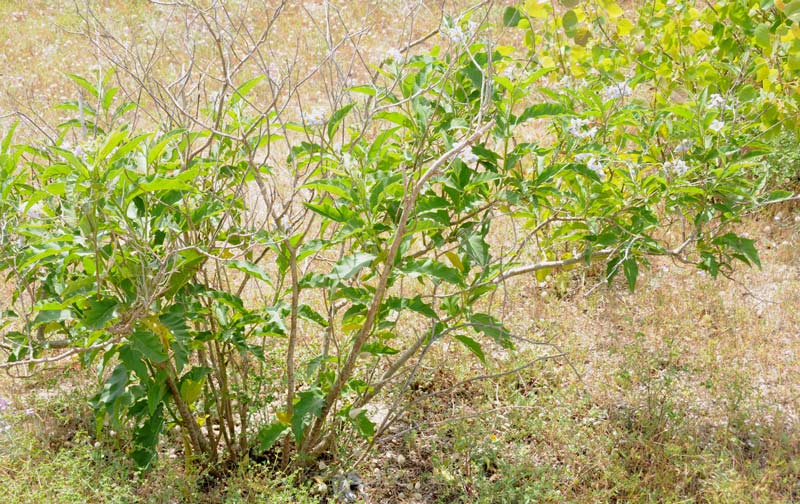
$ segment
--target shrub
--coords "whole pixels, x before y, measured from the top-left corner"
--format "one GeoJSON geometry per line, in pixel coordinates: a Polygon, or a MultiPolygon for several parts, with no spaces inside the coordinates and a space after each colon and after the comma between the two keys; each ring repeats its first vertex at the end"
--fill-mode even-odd
{"type": "MultiPolygon", "coordinates": [[[[741,0],[700,11],[687,3],[650,3],[629,20],[617,4],[564,2],[560,8],[532,1],[502,11],[477,9],[442,22],[439,40],[426,51],[414,42],[379,62],[367,83],[336,87],[329,108],[295,111],[289,104],[302,92],[302,79],[289,72],[282,79],[258,55],[264,39],[252,41],[239,61],[222,47],[227,39],[209,11],[183,6],[211,35],[224,73],[210,101],[182,104],[166,85],[115,54],[110,31],[95,39],[123,75],[124,94],[111,85],[112,71],[89,79],[73,75],[83,98],[62,107],[76,114],[52,141],[13,144],[12,130],[4,137],[0,159],[0,266],[14,284],[14,309],[5,311],[7,366],[44,364],[78,354],[85,366],[96,365],[103,385],[92,399],[99,429],[106,423],[134,432],[133,459],[145,468],[155,459],[159,438],[172,426],[178,426],[188,452],[207,462],[238,459],[279,445],[281,466],[301,466],[335,449],[335,438],[349,429],[370,444],[402,413],[402,395],[431,347],[452,339],[485,364],[487,344],[512,349],[515,338],[486,307],[492,292],[512,277],[602,262],[609,282],[619,273],[632,291],[649,256],[667,256],[716,274],[729,272],[733,261],[760,265],[754,242],[730,230],[743,213],[768,203],[796,198],[787,192],[764,194],[766,136],[794,129],[797,109],[796,5],[764,8],[741,0]],[[135,123],[144,105],[119,102],[118,96],[146,96],[162,127],[149,129],[135,123]],[[368,413],[367,405],[392,389],[398,394],[382,419],[368,413]],[[260,72],[252,79],[241,78],[251,66],[260,72]],[[540,140],[531,137],[534,127],[547,131],[540,140]],[[66,137],[81,139],[73,148],[66,137]]],[[[191,68],[181,78],[194,84],[203,80],[191,68]]],[[[104,31],[87,16],[87,30],[104,31]]],[[[282,12],[276,9],[265,34],[282,12]]]]}

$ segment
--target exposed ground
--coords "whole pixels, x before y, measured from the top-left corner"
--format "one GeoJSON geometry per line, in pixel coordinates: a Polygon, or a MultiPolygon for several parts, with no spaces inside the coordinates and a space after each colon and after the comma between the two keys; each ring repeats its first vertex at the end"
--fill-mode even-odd
{"type": "MultiPolygon", "coordinates": [[[[764,269],[740,270],[730,279],[713,280],[672,262],[654,262],[633,296],[622,285],[605,286],[598,277],[561,273],[538,284],[532,277],[517,277],[494,297],[494,310],[503,312],[512,332],[530,341],[519,341],[517,352],[494,351],[489,370],[455,346],[434,348],[425,379],[411,385],[411,411],[359,466],[371,502],[800,502],[800,208],[789,206],[751,218],[741,226],[758,241],[764,269]],[[472,377],[494,374],[499,376],[470,381],[472,377]]],[[[181,462],[179,439],[167,440],[159,466],[148,474],[136,474],[126,454],[127,439],[111,430],[95,437],[94,421],[86,399],[97,389],[90,373],[70,362],[23,379],[0,376],[0,394],[9,404],[0,414],[0,501],[13,502],[315,502],[315,480],[296,490],[292,477],[276,476],[257,463],[237,469],[226,482],[212,481],[181,462]]],[[[47,108],[74,93],[61,72],[78,72],[95,64],[78,39],[58,27],[72,23],[71,2],[13,0],[0,3],[3,93],[0,97],[0,116],[19,107],[42,112],[47,120],[58,119],[47,108]]],[[[104,1],[104,8],[135,29],[169,21],[152,17],[156,11],[147,2],[104,1]]],[[[372,2],[381,6],[373,16],[385,28],[374,36],[373,50],[385,52],[384,42],[402,31],[388,21],[402,2],[372,2]]],[[[360,2],[349,2],[354,10],[364,9],[360,2]]],[[[284,25],[282,29],[295,33],[298,26],[284,25]]]]}

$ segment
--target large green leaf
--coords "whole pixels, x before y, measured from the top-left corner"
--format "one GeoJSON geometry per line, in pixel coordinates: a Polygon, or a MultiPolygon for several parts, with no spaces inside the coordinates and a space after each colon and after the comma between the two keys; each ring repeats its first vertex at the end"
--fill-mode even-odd
{"type": "Polygon", "coordinates": [[[573,10],[567,10],[562,17],[562,25],[568,37],[572,38],[576,36],[578,25],[578,18],[576,14],[573,10]]]}
{"type": "Polygon", "coordinates": [[[259,280],[263,281],[269,285],[273,284],[267,273],[259,266],[253,263],[240,260],[232,260],[227,263],[228,267],[241,271],[259,280]]]}
{"type": "Polygon", "coordinates": [[[134,436],[135,442],[137,449],[132,453],[132,457],[140,469],[147,469],[157,457],[157,444],[164,427],[164,420],[161,407],[159,407],[145,422],[135,429],[134,436]]]}
{"type": "Polygon", "coordinates": [[[430,277],[440,281],[444,281],[452,284],[459,285],[463,284],[463,275],[459,271],[431,258],[429,258],[424,261],[411,261],[401,269],[403,272],[412,277],[430,277]]]}
{"type": "Polygon", "coordinates": [[[371,440],[374,436],[376,431],[375,430],[376,425],[367,417],[365,409],[361,409],[357,410],[348,410],[348,417],[355,427],[358,433],[367,440],[371,440]]]}
{"type": "Polygon", "coordinates": [[[633,255],[630,255],[622,261],[623,270],[628,284],[629,289],[632,293],[634,291],[639,272],[637,260],[633,255]]]}
{"type": "Polygon", "coordinates": [[[127,368],[123,365],[119,364],[114,369],[109,377],[106,381],[103,389],[100,394],[100,401],[108,407],[110,407],[119,399],[124,396],[127,386],[129,373],[127,368]]]}
{"type": "Polygon", "coordinates": [[[528,107],[518,116],[514,122],[514,124],[520,124],[528,120],[538,118],[562,115],[570,113],[568,109],[561,105],[553,103],[543,103],[539,104],[535,104],[528,107]]]}
{"type": "Polygon", "coordinates": [[[375,355],[393,355],[399,353],[399,350],[398,350],[378,341],[373,342],[369,342],[363,345],[362,351],[368,353],[375,355]]]}
{"type": "Polygon", "coordinates": [[[89,329],[95,330],[103,328],[114,316],[115,310],[119,306],[117,301],[112,298],[104,298],[97,300],[91,297],[88,301],[89,307],[84,313],[83,320],[83,325],[89,329]]]}
{"type": "Polygon", "coordinates": [[[497,343],[506,348],[512,348],[511,336],[508,330],[500,322],[490,315],[482,313],[475,313],[470,317],[470,321],[476,331],[481,332],[494,339],[497,343]]]}
{"type": "Polygon", "coordinates": [[[516,27],[521,22],[522,16],[520,12],[517,8],[509,6],[510,7],[506,7],[503,13],[503,25],[507,27],[516,27]]]}
{"type": "Polygon", "coordinates": [[[151,331],[147,330],[141,330],[137,329],[131,334],[130,338],[135,348],[147,359],[155,363],[164,362],[167,358],[167,354],[160,337],[151,331]]]}
{"type": "Polygon", "coordinates": [[[273,444],[277,441],[280,436],[289,426],[279,422],[277,422],[261,428],[258,432],[257,437],[259,444],[260,451],[265,451],[272,447],[273,444]]]}
{"type": "Polygon", "coordinates": [[[328,275],[329,278],[336,280],[348,280],[360,272],[364,268],[370,265],[375,260],[376,256],[372,254],[360,252],[343,258],[337,263],[328,275]]]}
{"type": "Polygon", "coordinates": [[[292,430],[296,441],[299,442],[302,438],[304,431],[306,425],[310,422],[312,418],[319,415],[324,404],[324,394],[319,388],[313,388],[306,391],[300,392],[297,395],[299,399],[295,404],[291,422],[292,430]]]}
{"type": "Polygon", "coordinates": [[[761,264],[754,240],[739,236],[734,233],[728,233],[714,239],[713,243],[717,245],[727,246],[734,251],[732,256],[748,265],[755,264],[760,268],[761,264]]]}
{"type": "Polygon", "coordinates": [[[460,342],[471,352],[478,357],[481,362],[485,365],[486,363],[486,359],[480,343],[469,337],[465,335],[454,335],[453,337],[460,342]]]}
{"type": "Polygon", "coordinates": [[[327,134],[329,139],[333,138],[340,125],[346,116],[354,106],[354,103],[351,103],[337,110],[333,113],[328,121],[327,128],[327,134]]]}

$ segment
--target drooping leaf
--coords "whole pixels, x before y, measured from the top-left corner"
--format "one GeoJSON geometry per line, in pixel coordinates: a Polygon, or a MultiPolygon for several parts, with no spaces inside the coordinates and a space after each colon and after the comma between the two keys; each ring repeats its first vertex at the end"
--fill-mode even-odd
{"type": "Polygon", "coordinates": [[[473,325],[475,330],[483,333],[492,338],[496,342],[505,348],[512,348],[513,346],[510,333],[500,322],[490,315],[482,313],[475,313],[470,317],[470,321],[473,325]]]}
{"type": "Polygon", "coordinates": [[[489,246],[484,239],[485,233],[480,233],[472,231],[469,231],[464,234],[464,238],[462,241],[462,245],[470,258],[476,263],[482,266],[488,265],[490,259],[489,250],[489,246]]]}
{"type": "Polygon", "coordinates": [[[727,246],[734,251],[732,256],[748,265],[755,264],[760,268],[761,264],[755,244],[754,240],[739,236],[731,232],[714,239],[713,243],[717,245],[727,246]]]}
{"type": "Polygon", "coordinates": [[[107,406],[111,406],[115,402],[124,395],[127,386],[129,373],[127,368],[123,365],[119,364],[114,369],[112,373],[107,380],[101,393],[100,394],[100,401],[107,406]]]}
{"type": "Polygon", "coordinates": [[[390,347],[384,343],[376,341],[374,342],[369,342],[363,345],[362,351],[368,353],[375,355],[393,355],[399,353],[397,349],[390,347]]]}
{"type": "Polygon", "coordinates": [[[459,285],[463,283],[463,276],[461,272],[442,263],[433,259],[429,258],[424,261],[411,261],[401,269],[407,274],[413,277],[428,276],[438,280],[447,282],[452,284],[459,285]]]}
{"type": "Polygon", "coordinates": [[[377,256],[367,253],[360,252],[355,254],[345,257],[338,262],[327,276],[332,279],[341,281],[342,280],[348,280],[357,274],[364,268],[372,263],[377,256]]]}
{"type": "Polygon", "coordinates": [[[464,345],[471,352],[478,357],[478,358],[485,366],[486,362],[484,353],[481,346],[478,342],[471,338],[465,335],[454,335],[453,337],[464,345]]]}
{"type": "Polygon", "coordinates": [[[298,308],[298,313],[299,317],[304,319],[315,323],[323,327],[328,327],[328,321],[320,314],[314,310],[307,304],[301,304],[298,308]]]}
{"type": "Polygon", "coordinates": [[[114,316],[115,311],[118,306],[118,302],[112,298],[104,298],[97,300],[91,297],[88,301],[89,305],[88,309],[84,312],[83,321],[84,326],[92,330],[102,329],[114,316]]]}
{"type": "Polygon", "coordinates": [[[522,18],[520,11],[516,7],[510,6],[506,7],[503,13],[503,25],[507,27],[514,27],[518,26],[522,18]]]}
{"type": "Polygon", "coordinates": [[[147,359],[155,363],[164,362],[168,357],[161,338],[150,330],[136,330],[131,334],[130,338],[135,348],[147,359]]]}
{"type": "Polygon", "coordinates": [[[281,422],[276,422],[261,428],[258,432],[257,437],[259,444],[260,451],[266,451],[270,449],[274,443],[278,440],[280,436],[289,426],[281,422]]]}
{"type": "Polygon", "coordinates": [[[324,394],[319,388],[313,388],[297,394],[299,400],[295,403],[291,421],[291,426],[296,442],[300,441],[304,433],[305,426],[310,422],[312,418],[319,415],[324,404],[324,394]]]}
{"type": "Polygon", "coordinates": [[[134,438],[137,449],[132,453],[132,457],[139,469],[147,469],[157,459],[157,452],[156,448],[160,436],[164,427],[164,421],[161,407],[158,408],[143,424],[136,428],[134,434],[134,438]]]}
{"type": "Polygon", "coordinates": [[[266,272],[258,265],[246,261],[238,260],[232,260],[227,263],[228,267],[241,271],[249,275],[270,285],[272,285],[272,281],[266,272]]]}
{"type": "Polygon", "coordinates": [[[622,261],[623,270],[628,284],[629,289],[632,293],[634,291],[639,272],[637,260],[633,255],[630,255],[622,261]]]}
{"type": "Polygon", "coordinates": [[[355,103],[351,103],[339,109],[334,112],[331,116],[328,122],[327,127],[327,134],[329,139],[332,139],[339,127],[343,120],[353,107],[355,103]]]}
{"type": "Polygon", "coordinates": [[[188,404],[192,404],[200,397],[206,377],[212,372],[211,368],[204,366],[194,366],[182,376],[179,382],[179,389],[182,399],[188,404]]]}
{"type": "Polygon", "coordinates": [[[350,410],[348,413],[348,417],[355,427],[358,433],[367,440],[371,440],[375,434],[375,423],[370,420],[366,414],[366,409],[359,409],[357,410],[350,410]]]}

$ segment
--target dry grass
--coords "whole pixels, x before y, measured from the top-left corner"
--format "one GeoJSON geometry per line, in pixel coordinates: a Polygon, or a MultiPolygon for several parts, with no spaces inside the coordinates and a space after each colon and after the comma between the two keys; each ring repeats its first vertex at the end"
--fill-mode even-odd
{"type": "MultiPolygon", "coordinates": [[[[800,366],[800,230],[797,207],[786,207],[779,221],[763,214],[743,225],[761,246],[763,270],[739,270],[733,280],[713,280],[669,262],[657,262],[642,276],[640,289],[632,296],[621,286],[597,286],[601,278],[561,273],[541,284],[529,277],[514,278],[493,299],[493,310],[507,321],[512,332],[543,344],[519,343],[517,352],[494,351],[489,371],[455,344],[435,348],[420,377],[407,392],[412,408],[362,468],[374,502],[795,502],[800,500],[800,366]],[[540,361],[505,376],[458,385],[471,377],[524,365],[537,358],[563,352],[568,356],[540,361]]],[[[312,499],[255,468],[235,475],[227,486],[202,487],[202,476],[168,461],[140,480],[125,458],[126,440],[108,436],[94,439],[93,419],[81,399],[90,395],[95,383],[74,366],[21,381],[0,377],[0,396],[13,399],[4,420],[15,425],[0,449],[0,478],[8,489],[7,502],[182,502],[276,502],[312,499]],[[85,484],[100,473],[98,485],[85,484]]],[[[51,106],[74,96],[75,90],[63,73],[84,73],[97,63],[82,39],[64,30],[76,22],[71,1],[10,1],[0,3],[0,40],[8,41],[0,57],[5,86],[0,101],[0,115],[21,108],[51,124],[61,119],[51,106]]],[[[339,2],[354,20],[372,8],[368,25],[373,27],[362,44],[381,56],[395,40],[424,33],[438,21],[439,3],[428,5],[432,14],[410,33],[394,21],[403,1],[339,2]]],[[[100,11],[137,38],[175,22],[147,1],[107,0],[100,11]]],[[[302,17],[320,11],[320,2],[293,3],[277,36],[291,42],[278,57],[288,57],[300,46],[309,65],[325,48],[304,40],[302,17]]],[[[308,84],[311,98],[324,96],[325,86],[316,81],[308,84]]]]}

